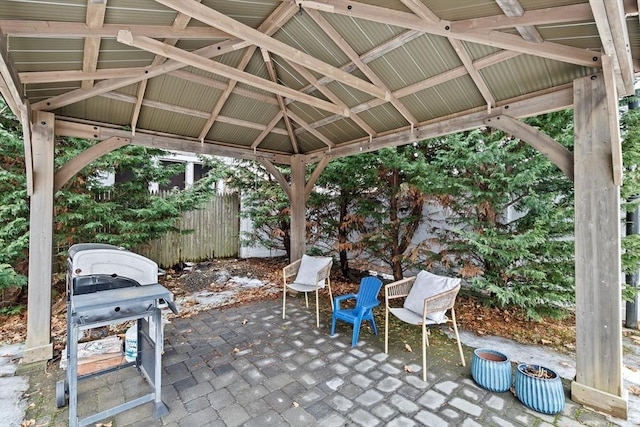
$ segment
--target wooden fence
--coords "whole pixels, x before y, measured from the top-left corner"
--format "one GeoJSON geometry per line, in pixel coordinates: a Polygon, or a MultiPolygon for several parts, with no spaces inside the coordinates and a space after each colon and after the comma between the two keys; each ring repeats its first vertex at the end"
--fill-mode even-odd
{"type": "Polygon", "coordinates": [[[239,250],[239,237],[240,227],[239,214],[240,204],[238,193],[215,196],[199,210],[186,212],[178,225],[179,230],[194,230],[187,234],[174,232],[167,233],[164,237],[153,241],[143,247],[137,248],[136,252],[155,261],[159,265],[163,267],[170,267],[183,261],[199,261],[214,258],[220,258],[237,257],[239,250]]]}

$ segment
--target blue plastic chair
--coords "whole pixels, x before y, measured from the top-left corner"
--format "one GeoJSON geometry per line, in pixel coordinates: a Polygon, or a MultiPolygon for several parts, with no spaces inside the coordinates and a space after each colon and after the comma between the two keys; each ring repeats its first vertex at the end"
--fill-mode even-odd
{"type": "Polygon", "coordinates": [[[366,320],[369,320],[373,331],[377,336],[377,330],[374,319],[373,312],[373,308],[379,305],[378,295],[382,286],[381,280],[377,278],[368,276],[362,279],[359,287],[358,294],[350,294],[339,296],[334,298],[334,309],[332,317],[331,335],[335,335],[336,322],[338,319],[354,325],[352,340],[352,347],[356,346],[358,340],[361,323],[366,320]],[[340,308],[340,302],[351,298],[356,298],[356,306],[352,308],[340,308]]]}

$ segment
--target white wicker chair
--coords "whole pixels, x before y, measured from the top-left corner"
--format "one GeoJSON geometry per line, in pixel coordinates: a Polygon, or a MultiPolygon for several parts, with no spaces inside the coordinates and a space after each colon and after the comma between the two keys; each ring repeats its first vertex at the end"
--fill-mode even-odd
{"type": "Polygon", "coordinates": [[[454,306],[457,295],[460,289],[460,284],[451,289],[433,296],[424,299],[422,314],[420,315],[403,307],[392,307],[389,301],[400,298],[406,298],[409,294],[415,282],[416,277],[410,277],[385,285],[385,353],[388,353],[389,312],[402,321],[408,323],[422,326],[422,343],[423,379],[426,383],[427,370],[426,369],[426,348],[429,344],[427,330],[427,326],[437,324],[452,322],[456,338],[462,364],[465,367],[466,365],[458,332],[454,306]],[[429,315],[435,313],[445,312],[450,310],[451,314],[451,319],[442,315],[442,321],[436,321],[431,319],[429,315]]]}
{"type": "Polygon", "coordinates": [[[330,280],[330,273],[332,266],[332,258],[328,257],[315,257],[304,255],[301,259],[290,264],[283,268],[283,319],[285,319],[287,290],[292,290],[304,293],[305,297],[306,307],[309,308],[308,295],[309,292],[315,292],[316,298],[316,319],[317,327],[319,327],[319,290],[327,286],[333,312],[333,299],[330,280]]]}

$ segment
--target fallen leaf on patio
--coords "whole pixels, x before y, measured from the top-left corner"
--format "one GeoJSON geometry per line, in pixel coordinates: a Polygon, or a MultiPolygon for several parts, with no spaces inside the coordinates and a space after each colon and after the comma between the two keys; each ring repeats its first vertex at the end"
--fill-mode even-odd
{"type": "Polygon", "coordinates": [[[625,367],[633,372],[637,372],[638,370],[638,368],[634,368],[636,367],[624,365],[625,367]]]}
{"type": "Polygon", "coordinates": [[[26,420],[21,423],[21,427],[26,427],[30,426],[35,425],[35,420],[33,419],[28,419],[30,420],[26,420]]]}
{"type": "Polygon", "coordinates": [[[240,350],[238,348],[234,348],[232,352],[233,353],[238,353],[240,350]]]}
{"type": "Polygon", "coordinates": [[[293,407],[299,407],[299,403],[298,403],[294,401],[293,403],[293,407]]]}
{"type": "Polygon", "coordinates": [[[242,325],[246,325],[248,322],[249,321],[245,318],[244,320],[243,318],[242,325]]]}
{"type": "Polygon", "coordinates": [[[413,352],[413,351],[410,345],[409,344],[405,344],[405,349],[409,352],[413,352]]]}
{"type": "Polygon", "coordinates": [[[96,423],[95,427],[112,427],[112,422],[107,422],[109,423],[96,423]]]}
{"type": "Polygon", "coordinates": [[[409,373],[413,372],[412,368],[410,366],[406,365],[404,367],[404,371],[409,373]]]}
{"type": "Polygon", "coordinates": [[[571,367],[572,365],[570,363],[566,362],[560,362],[560,365],[568,367],[571,367]]]}
{"type": "Polygon", "coordinates": [[[640,337],[634,335],[629,338],[635,343],[638,344],[640,344],[640,337]]]}
{"type": "Polygon", "coordinates": [[[628,390],[630,391],[628,392],[637,396],[640,396],[640,387],[633,385],[629,385],[628,390]]]}

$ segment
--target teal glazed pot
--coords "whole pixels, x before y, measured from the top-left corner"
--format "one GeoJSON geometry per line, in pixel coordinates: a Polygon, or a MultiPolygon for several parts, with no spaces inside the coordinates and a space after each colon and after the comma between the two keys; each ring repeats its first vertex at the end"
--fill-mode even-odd
{"type": "Polygon", "coordinates": [[[565,392],[559,375],[554,371],[548,368],[535,365],[521,364],[517,366],[515,377],[515,391],[518,398],[525,406],[538,412],[551,415],[559,413],[563,410],[565,403],[565,392]],[[541,377],[533,374],[529,371],[543,371],[547,373],[546,377],[541,377]]]}
{"type": "Polygon", "coordinates": [[[505,392],[510,389],[512,381],[512,370],[509,358],[504,354],[494,350],[486,349],[475,349],[472,359],[471,373],[474,380],[479,386],[493,392],[505,392]]]}

